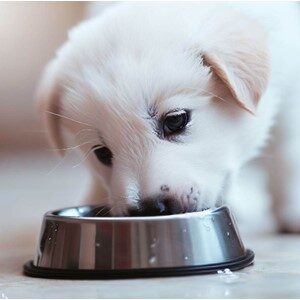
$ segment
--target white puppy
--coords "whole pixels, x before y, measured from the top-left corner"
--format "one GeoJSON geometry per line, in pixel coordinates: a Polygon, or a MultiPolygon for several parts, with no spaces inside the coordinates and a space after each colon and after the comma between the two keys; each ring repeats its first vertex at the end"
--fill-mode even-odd
{"type": "Polygon", "coordinates": [[[130,213],[155,214],[177,213],[203,209],[220,204],[230,197],[230,191],[241,167],[259,154],[267,142],[278,111],[287,121],[280,127],[283,132],[282,139],[272,150],[273,163],[265,165],[279,170],[273,171],[272,186],[276,187],[275,200],[281,204],[278,216],[282,228],[289,230],[300,230],[300,204],[296,204],[300,189],[300,159],[297,152],[300,148],[300,138],[297,132],[300,109],[300,87],[297,73],[300,69],[299,55],[300,51],[300,27],[296,4],[223,4],[191,3],[156,3],[123,4],[109,9],[100,16],[84,22],[71,32],[69,38],[46,69],[38,95],[40,106],[52,141],[62,154],[67,146],[65,132],[70,133],[83,154],[90,169],[92,182],[86,202],[110,205],[114,214],[121,215],[130,213]],[[230,6],[241,6],[236,9],[230,6]]]}

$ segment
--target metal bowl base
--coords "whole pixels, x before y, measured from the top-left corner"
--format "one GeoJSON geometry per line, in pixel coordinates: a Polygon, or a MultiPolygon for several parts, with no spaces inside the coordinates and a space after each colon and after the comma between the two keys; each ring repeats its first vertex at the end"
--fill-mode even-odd
{"type": "Polygon", "coordinates": [[[222,270],[228,268],[233,271],[241,269],[253,264],[254,256],[254,252],[248,249],[245,255],[237,259],[221,263],[196,266],[175,267],[161,268],[128,269],[112,270],[98,270],[78,269],[74,270],[68,269],[56,269],[40,267],[36,267],[31,260],[24,264],[23,269],[24,274],[28,276],[42,278],[65,279],[119,279],[138,278],[155,277],[178,276],[209,274],[215,273],[219,270],[222,270]]]}

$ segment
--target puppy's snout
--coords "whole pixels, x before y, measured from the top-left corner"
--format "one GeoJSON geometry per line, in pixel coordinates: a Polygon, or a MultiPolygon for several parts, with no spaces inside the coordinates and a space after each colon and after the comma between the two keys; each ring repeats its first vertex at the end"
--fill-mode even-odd
{"type": "Polygon", "coordinates": [[[141,200],[138,207],[133,209],[130,209],[129,214],[132,216],[150,216],[169,215],[173,214],[182,213],[183,212],[182,208],[180,204],[176,199],[170,197],[164,198],[166,197],[158,197],[156,198],[149,198],[141,200]]]}

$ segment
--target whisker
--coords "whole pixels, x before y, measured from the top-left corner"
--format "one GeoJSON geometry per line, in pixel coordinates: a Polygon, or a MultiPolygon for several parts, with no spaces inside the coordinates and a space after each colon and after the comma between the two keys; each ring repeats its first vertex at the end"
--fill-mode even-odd
{"type": "Polygon", "coordinates": [[[202,90],[201,91],[206,93],[224,102],[228,104],[232,104],[233,106],[233,104],[220,96],[217,95],[205,89],[199,88],[196,89],[202,90]]]}
{"type": "Polygon", "coordinates": [[[91,141],[85,142],[81,144],[74,146],[63,148],[59,148],[45,149],[48,151],[56,151],[63,150],[67,151],[68,150],[72,150],[80,147],[87,144],[92,144],[96,142],[98,142],[98,140],[93,140],[91,141]]]}
{"type": "Polygon", "coordinates": [[[91,141],[97,141],[98,144],[102,142],[99,139],[93,135],[85,134],[86,135],[82,135],[75,138],[76,143],[80,144],[81,143],[91,141]]]}
{"type": "MultiPolygon", "coordinates": [[[[121,205],[120,204],[121,201],[120,201],[117,203],[109,209],[109,211],[104,214],[103,217],[109,214],[110,214],[110,213],[113,209],[118,207],[119,206],[120,207],[121,206],[123,212],[124,205],[121,205]]],[[[123,204],[123,202],[121,203],[123,204]]]]}
{"type": "Polygon", "coordinates": [[[203,89],[199,87],[195,88],[188,88],[188,90],[195,91],[194,95],[195,93],[195,95],[199,94],[196,92],[199,91],[200,89],[200,91],[208,94],[226,103],[226,104],[233,105],[234,105],[234,104],[225,99],[220,96],[217,95],[212,92],[209,91],[205,89],[203,89]]]}
{"type": "MultiPolygon", "coordinates": [[[[104,214],[100,217],[103,217],[109,214],[114,209],[118,207],[121,207],[122,211],[123,214],[126,215],[125,206],[126,202],[129,198],[126,196],[120,196],[116,197],[108,196],[106,197],[101,199],[103,203],[106,203],[104,207],[99,208],[99,211],[94,215],[95,217],[100,215],[106,208],[109,208],[109,210],[104,214]],[[109,202],[113,202],[110,206],[109,202]]],[[[135,203],[139,200],[131,199],[135,203]]]]}
{"type": "Polygon", "coordinates": [[[61,117],[74,122],[85,125],[90,127],[94,127],[93,126],[84,122],[79,121],[69,117],[56,113],[49,111],[45,111],[45,112],[55,116],[61,117]]]}
{"type": "Polygon", "coordinates": [[[83,161],[82,159],[78,164],[77,164],[71,167],[73,168],[77,167],[83,163],[93,151],[94,151],[101,148],[103,146],[98,146],[96,147],[95,147],[91,149],[88,150],[84,155],[83,161]]]}
{"type": "Polygon", "coordinates": [[[53,168],[48,172],[45,174],[47,176],[51,174],[60,166],[61,166],[66,159],[66,158],[70,152],[66,154],[59,162],[59,163],[54,166],[54,168],[53,168]]]}
{"type": "Polygon", "coordinates": [[[103,208],[99,210],[95,215],[96,216],[98,216],[101,212],[107,208],[108,207],[103,206],[105,207],[101,207],[103,208]]]}
{"type": "Polygon", "coordinates": [[[93,131],[97,133],[98,133],[98,130],[93,128],[84,128],[82,129],[77,132],[76,131],[75,137],[76,137],[82,133],[83,132],[87,131],[91,132],[89,131],[93,131]]]}
{"type": "Polygon", "coordinates": [[[85,131],[78,132],[75,137],[75,141],[80,144],[81,143],[91,141],[89,140],[97,141],[98,144],[102,144],[102,143],[97,133],[96,136],[94,132],[83,130],[85,131]]]}

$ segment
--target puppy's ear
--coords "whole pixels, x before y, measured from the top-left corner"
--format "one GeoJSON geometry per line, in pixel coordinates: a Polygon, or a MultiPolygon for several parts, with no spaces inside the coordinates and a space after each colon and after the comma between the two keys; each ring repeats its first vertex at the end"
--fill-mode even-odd
{"type": "Polygon", "coordinates": [[[37,102],[39,111],[42,118],[43,123],[49,135],[51,144],[55,147],[60,155],[64,156],[64,150],[61,149],[64,148],[64,143],[61,130],[59,112],[60,114],[60,89],[57,76],[58,66],[55,60],[52,60],[47,66],[44,72],[39,86],[37,90],[36,97],[37,102]]]}
{"type": "Polygon", "coordinates": [[[216,94],[217,98],[236,104],[251,113],[255,113],[258,103],[267,86],[269,74],[269,57],[267,48],[265,35],[262,29],[258,28],[254,26],[250,28],[244,28],[245,32],[238,32],[233,37],[229,36],[223,45],[216,48],[218,49],[211,49],[202,54],[202,61],[204,66],[209,67],[212,73],[212,82],[209,89],[212,94],[216,94]],[[224,94],[224,88],[227,90],[224,94]]]}

